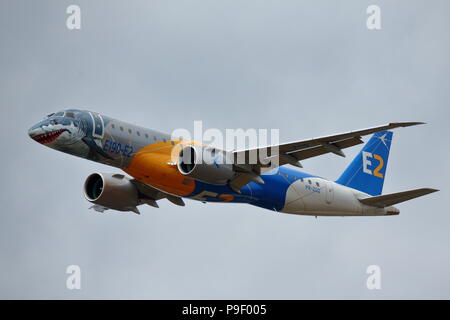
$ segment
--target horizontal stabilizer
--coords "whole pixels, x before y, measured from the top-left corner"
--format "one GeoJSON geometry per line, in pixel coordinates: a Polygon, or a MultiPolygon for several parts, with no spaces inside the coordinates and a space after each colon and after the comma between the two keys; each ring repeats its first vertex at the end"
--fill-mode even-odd
{"type": "Polygon", "coordinates": [[[407,191],[389,194],[377,196],[361,199],[359,199],[360,202],[366,205],[382,208],[390,206],[399,203],[403,202],[422,196],[435,192],[440,190],[428,188],[423,188],[407,191]]]}

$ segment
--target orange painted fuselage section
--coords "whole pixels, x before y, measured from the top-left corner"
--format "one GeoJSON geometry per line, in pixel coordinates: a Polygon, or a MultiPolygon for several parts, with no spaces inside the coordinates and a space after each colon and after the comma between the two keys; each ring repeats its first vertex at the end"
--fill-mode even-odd
{"type": "Polygon", "coordinates": [[[181,148],[181,141],[168,141],[155,143],[142,148],[134,155],[129,166],[124,171],[140,181],[168,193],[180,196],[185,196],[191,194],[195,188],[195,180],[187,177],[180,173],[176,165],[177,157],[181,148]]]}

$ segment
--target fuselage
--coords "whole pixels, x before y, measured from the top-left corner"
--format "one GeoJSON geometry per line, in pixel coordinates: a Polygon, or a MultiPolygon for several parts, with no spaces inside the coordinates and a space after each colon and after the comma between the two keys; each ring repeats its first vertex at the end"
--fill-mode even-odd
{"type": "Polygon", "coordinates": [[[246,203],[278,212],[318,216],[366,216],[399,214],[395,207],[377,208],[364,205],[357,199],[369,196],[361,192],[301,171],[290,165],[280,166],[260,176],[265,183],[250,182],[237,192],[225,184],[210,184],[187,177],[179,171],[173,157],[182,145],[194,143],[160,132],[142,127],[93,112],[70,109],[53,114],[35,125],[29,130],[29,134],[34,140],[51,148],[114,167],[122,170],[134,178],[154,188],[170,194],[205,202],[246,203]]]}

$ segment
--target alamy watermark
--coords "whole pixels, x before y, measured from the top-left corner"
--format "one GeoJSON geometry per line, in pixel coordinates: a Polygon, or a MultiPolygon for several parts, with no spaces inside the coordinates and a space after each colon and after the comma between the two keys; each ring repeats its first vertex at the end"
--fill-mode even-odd
{"type": "Polygon", "coordinates": [[[194,121],[194,129],[192,134],[188,129],[182,128],[175,129],[171,135],[171,139],[180,143],[180,147],[172,150],[172,161],[177,162],[180,156],[181,149],[183,152],[182,156],[185,163],[203,163],[219,165],[222,164],[251,165],[258,164],[264,167],[268,167],[273,168],[278,166],[279,162],[279,129],[257,129],[253,128],[247,129],[226,129],[225,133],[217,128],[213,128],[203,129],[203,121],[194,121]],[[196,148],[182,149],[183,145],[194,145],[196,148]],[[195,151],[195,157],[190,153],[195,151]]]}
{"type": "Polygon", "coordinates": [[[366,281],[366,285],[369,290],[381,290],[381,268],[377,265],[371,265],[367,267],[366,272],[369,276],[366,281]]]}
{"type": "Polygon", "coordinates": [[[371,5],[367,7],[366,12],[368,15],[366,22],[366,25],[367,29],[372,30],[381,30],[381,10],[379,6],[377,5],[371,5]]]}
{"type": "Polygon", "coordinates": [[[81,28],[81,8],[77,5],[69,5],[66,10],[66,13],[69,15],[66,20],[66,27],[70,30],[80,30],[81,28]]]}
{"type": "Polygon", "coordinates": [[[69,265],[66,269],[66,274],[70,274],[69,275],[66,280],[66,288],[70,290],[75,290],[73,289],[80,290],[81,288],[81,268],[77,265],[69,265]]]}

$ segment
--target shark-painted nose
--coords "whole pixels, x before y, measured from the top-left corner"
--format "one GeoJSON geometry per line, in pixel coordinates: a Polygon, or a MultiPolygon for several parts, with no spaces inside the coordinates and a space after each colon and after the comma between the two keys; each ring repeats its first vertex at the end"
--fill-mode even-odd
{"type": "Polygon", "coordinates": [[[50,121],[42,121],[37,124],[29,129],[28,133],[31,138],[37,142],[45,145],[50,144],[56,141],[62,134],[68,130],[62,126],[56,126],[50,121]]]}
{"type": "Polygon", "coordinates": [[[37,128],[34,126],[32,127],[28,130],[28,134],[30,137],[31,138],[35,137],[38,134],[39,128],[37,128]]]}
{"type": "Polygon", "coordinates": [[[43,127],[46,126],[50,125],[49,124],[48,120],[43,120],[33,125],[28,131],[28,135],[33,139],[44,132],[44,131],[43,127]]]}

